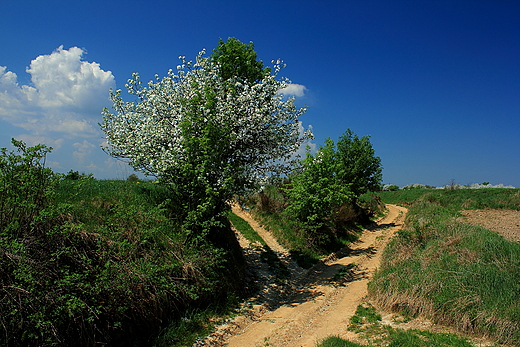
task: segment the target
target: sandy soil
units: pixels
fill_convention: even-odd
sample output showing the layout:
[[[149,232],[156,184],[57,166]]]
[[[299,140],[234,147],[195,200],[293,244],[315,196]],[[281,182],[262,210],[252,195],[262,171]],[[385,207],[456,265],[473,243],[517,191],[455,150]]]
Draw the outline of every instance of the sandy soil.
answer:
[[[387,215],[378,222],[373,228],[365,230],[360,240],[346,249],[316,265],[308,271],[304,271],[295,264],[290,263],[286,256],[284,260],[294,275],[283,287],[286,291],[264,290],[264,302],[252,307],[247,314],[236,318],[220,327],[217,332],[204,341],[200,341],[199,345],[240,347],[251,346],[270,346],[315,347],[317,341],[332,335],[350,338],[352,333],[348,332],[349,318],[354,314],[357,307],[367,295],[367,284],[375,270],[379,266],[381,254],[390,237],[402,227],[406,208],[389,205]],[[266,231],[242,211],[234,210],[254,227],[275,252],[283,256],[287,253]],[[333,278],[338,272],[352,264],[356,266],[338,281]],[[274,299],[268,300],[271,295]]]
[[[502,210],[486,209],[484,210],[467,210],[461,211],[465,221],[470,224],[479,225],[485,228],[496,232],[500,234],[505,238],[511,241],[520,242],[520,211],[514,210]]]

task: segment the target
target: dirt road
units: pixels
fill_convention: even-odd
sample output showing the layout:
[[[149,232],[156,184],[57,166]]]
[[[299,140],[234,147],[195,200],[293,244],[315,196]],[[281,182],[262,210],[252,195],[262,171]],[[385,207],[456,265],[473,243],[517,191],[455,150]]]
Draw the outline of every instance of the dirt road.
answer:
[[[406,209],[400,206],[388,205],[388,214],[373,228],[365,230],[359,241],[351,245],[350,250],[313,268],[298,280],[292,296],[274,310],[267,310],[252,321],[239,324],[231,336],[221,341],[221,345],[233,347],[260,346],[316,347],[316,342],[331,335],[349,338],[348,325],[349,319],[367,294],[367,284],[375,270],[379,266],[381,254],[390,237],[402,227]],[[272,248],[281,253],[285,251],[278,245],[272,244]],[[266,239],[265,230],[259,230],[259,234]],[[249,221],[255,229],[260,227]]]

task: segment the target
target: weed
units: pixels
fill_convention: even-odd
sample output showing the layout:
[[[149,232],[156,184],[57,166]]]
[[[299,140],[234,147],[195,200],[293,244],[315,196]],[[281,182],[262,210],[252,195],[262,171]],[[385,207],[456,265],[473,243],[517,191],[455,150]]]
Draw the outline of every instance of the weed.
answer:
[[[475,346],[466,339],[453,334],[423,331],[419,330],[409,330],[397,329],[381,324],[381,316],[371,304],[367,303],[359,305],[354,316],[350,320],[349,330],[356,332],[358,335],[358,339],[364,340],[367,344],[360,344],[345,340],[335,336],[331,336],[317,344],[318,347],[380,347],[386,346],[399,347],[429,347],[433,346],[440,347],[471,347]]]
[[[192,311],[199,316],[211,302],[221,302],[240,287],[240,259],[234,257],[233,252],[218,246],[219,240],[208,233],[207,239],[195,238],[184,232],[175,214],[175,207],[169,199],[171,190],[148,182],[116,181],[100,181],[90,178],[62,179],[40,165],[42,147],[34,149],[23,147],[22,154],[10,154],[2,151],[0,185],[10,189],[0,190],[0,214],[2,221],[0,243],[0,296],[5,299],[0,301],[0,344],[14,346],[39,345],[73,345],[81,346],[97,344],[122,345],[144,345],[169,320],[192,328],[205,327],[205,323],[198,323],[183,312]],[[226,237],[226,223],[222,220],[220,238]],[[33,156],[31,160],[22,159]]]

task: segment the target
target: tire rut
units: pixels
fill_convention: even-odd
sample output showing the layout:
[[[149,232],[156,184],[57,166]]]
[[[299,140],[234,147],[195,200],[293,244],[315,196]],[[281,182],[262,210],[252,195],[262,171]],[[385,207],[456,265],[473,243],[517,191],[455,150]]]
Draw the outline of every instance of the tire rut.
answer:
[[[264,239],[271,249],[276,252],[291,271],[292,275],[288,281],[270,292],[264,290],[264,300],[252,300],[256,304],[242,316],[237,317],[218,328],[216,332],[194,346],[228,346],[232,347],[259,346],[296,346],[315,347],[317,341],[332,335],[348,338],[350,334],[347,329],[350,317],[354,314],[357,307],[367,295],[367,284],[379,264],[382,251],[393,234],[401,228],[407,210],[401,206],[387,205],[388,212],[374,227],[365,229],[359,240],[348,247],[322,261],[308,270],[301,269],[289,256],[288,252],[278,244],[269,232],[264,229],[247,213],[236,207],[232,211],[248,222]],[[343,271],[344,275],[337,277],[338,271]],[[268,288],[274,288],[269,283]]]

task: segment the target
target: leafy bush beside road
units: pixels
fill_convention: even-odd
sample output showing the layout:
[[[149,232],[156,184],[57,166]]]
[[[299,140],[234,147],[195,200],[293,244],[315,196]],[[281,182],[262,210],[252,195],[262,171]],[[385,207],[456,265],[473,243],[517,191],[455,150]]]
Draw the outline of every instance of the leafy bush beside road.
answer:
[[[184,232],[175,217],[175,209],[168,199],[170,190],[153,183],[120,181],[100,181],[92,179],[62,179],[44,166],[45,155],[50,149],[43,146],[27,147],[22,142],[16,142],[17,152],[2,151],[0,162],[1,227],[0,232],[0,344],[12,346],[43,345],[55,346],[62,345],[90,346],[95,344],[126,345],[143,345],[170,320],[179,318],[188,309],[203,308],[209,303],[226,302],[230,293],[239,293],[241,284],[242,265],[239,246],[232,248],[234,237],[227,221],[222,219],[221,229],[205,238],[195,238]]]
[[[250,197],[249,204],[257,215],[285,247],[290,250],[301,266],[309,267],[321,257],[339,249],[356,239],[360,230],[360,225],[369,223],[371,219],[383,209],[377,196],[367,192],[380,190],[381,174],[382,169],[380,159],[376,157],[368,136],[360,138],[348,129],[336,144],[328,138],[315,154],[308,147],[306,156],[295,169],[293,174],[279,184],[268,186],[258,193]]]

